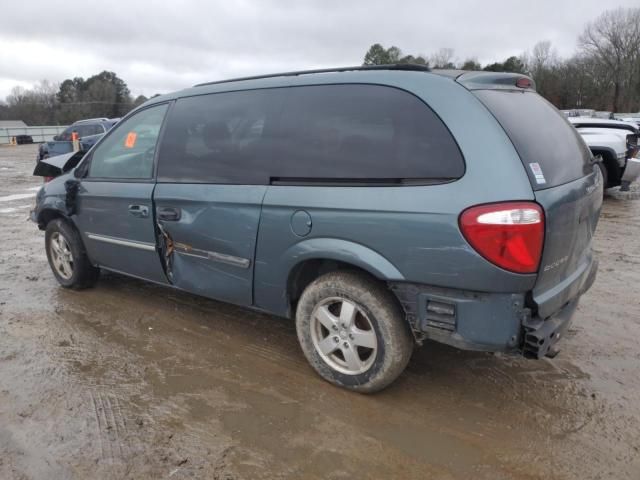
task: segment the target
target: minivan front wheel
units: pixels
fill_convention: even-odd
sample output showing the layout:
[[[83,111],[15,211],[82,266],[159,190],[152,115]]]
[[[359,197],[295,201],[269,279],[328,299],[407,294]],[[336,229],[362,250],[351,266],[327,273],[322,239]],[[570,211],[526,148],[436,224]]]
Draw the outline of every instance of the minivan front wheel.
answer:
[[[65,288],[83,289],[93,286],[99,277],[99,269],[93,266],[87,256],[79,234],[72,226],[62,219],[55,219],[47,224],[45,235],[45,245],[47,257],[52,271],[58,282]]]
[[[381,284],[356,272],[341,272],[329,273],[318,278],[305,289],[298,303],[296,318],[297,333],[304,354],[316,372],[326,380],[336,385],[366,393],[376,392],[386,387],[400,375],[409,361],[413,348],[413,338],[401,310],[392,294]]]

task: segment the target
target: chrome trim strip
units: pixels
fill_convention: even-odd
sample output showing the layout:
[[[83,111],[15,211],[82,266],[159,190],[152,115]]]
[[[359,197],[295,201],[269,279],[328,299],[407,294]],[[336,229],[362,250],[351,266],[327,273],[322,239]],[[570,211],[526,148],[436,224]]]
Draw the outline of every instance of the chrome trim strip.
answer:
[[[215,252],[208,252],[208,257],[210,260],[228,264],[245,269],[250,266],[250,260],[248,259],[238,257],[224,254]]]
[[[245,269],[250,267],[251,261],[247,259],[230,255],[188,247],[180,243],[174,243],[174,250],[179,254],[226,264]]]
[[[150,251],[155,251],[156,248],[154,244],[143,242],[134,241],[113,237],[90,233],[87,232],[86,234],[88,238],[94,240],[112,244],[140,249]]]

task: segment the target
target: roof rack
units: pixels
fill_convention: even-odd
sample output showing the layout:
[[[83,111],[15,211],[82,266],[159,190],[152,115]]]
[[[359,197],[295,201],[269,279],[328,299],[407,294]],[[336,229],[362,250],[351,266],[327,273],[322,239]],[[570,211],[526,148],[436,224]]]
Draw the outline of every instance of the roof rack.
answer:
[[[323,69],[308,70],[287,72],[253,76],[236,78],[202,83],[193,86],[197,87],[225,83],[231,82],[262,79],[276,77],[298,76],[300,75],[324,73],[355,71],[382,70],[395,70],[431,72],[430,68],[424,65],[408,63],[406,64],[367,65],[359,66],[343,67]]]

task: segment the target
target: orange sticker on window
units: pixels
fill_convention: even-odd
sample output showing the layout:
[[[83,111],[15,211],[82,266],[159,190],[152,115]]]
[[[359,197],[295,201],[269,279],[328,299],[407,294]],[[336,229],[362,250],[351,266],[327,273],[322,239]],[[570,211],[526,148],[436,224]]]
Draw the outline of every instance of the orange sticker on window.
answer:
[[[134,132],[129,132],[125,140],[124,145],[127,148],[133,148],[135,145],[137,138],[137,134]]]

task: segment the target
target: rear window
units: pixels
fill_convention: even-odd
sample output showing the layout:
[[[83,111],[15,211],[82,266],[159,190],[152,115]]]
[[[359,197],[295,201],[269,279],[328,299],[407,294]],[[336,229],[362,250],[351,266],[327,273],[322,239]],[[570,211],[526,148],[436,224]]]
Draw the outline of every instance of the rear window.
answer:
[[[536,93],[516,91],[479,90],[473,92],[493,114],[509,136],[524,165],[534,190],[539,190],[564,184],[585,176],[591,172],[590,160],[592,155],[578,133],[558,110]]]
[[[74,128],[80,138],[93,135],[104,133],[104,130],[101,125],[95,124],[87,124],[85,125],[79,125]]]

